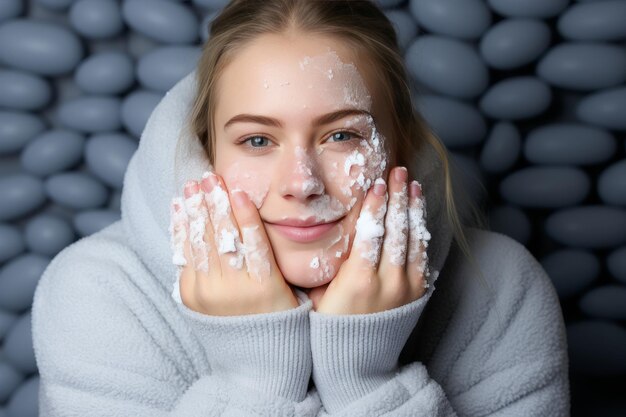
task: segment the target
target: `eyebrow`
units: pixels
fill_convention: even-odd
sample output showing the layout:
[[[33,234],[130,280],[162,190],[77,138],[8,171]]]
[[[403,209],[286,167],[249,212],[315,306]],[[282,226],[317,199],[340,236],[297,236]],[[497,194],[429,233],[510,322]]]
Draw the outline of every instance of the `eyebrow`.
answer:
[[[373,117],[369,111],[358,109],[349,108],[336,111],[319,116],[313,120],[313,125],[316,126],[326,125],[346,117],[356,115],[368,115]],[[248,122],[260,124],[277,127],[284,127],[280,120],[266,116],[247,114],[240,114],[231,118],[224,126],[224,131],[233,124],[239,122]]]

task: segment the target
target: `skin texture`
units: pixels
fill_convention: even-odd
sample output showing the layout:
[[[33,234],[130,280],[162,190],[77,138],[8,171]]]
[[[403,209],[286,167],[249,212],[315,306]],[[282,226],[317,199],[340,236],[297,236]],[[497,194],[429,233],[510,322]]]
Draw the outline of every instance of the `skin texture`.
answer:
[[[378,84],[349,49],[332,37],[291,34],[262,35],[242,49],[226,68],[218,82],[218,104],[215,110],[215,156],[214,171],[231,205],[235,194],[245,194],[247,203],[221,219],[217,214],[217,200],[210,198],[204,200],[214,227],[208,226],[203,239],[209,243],[209,271],[220,267],[223,275],[242,275],[241,262],[254,266],[249,275],[271,277],[274,288],[286,295],[281,280],[308,293],[317,311],[338,314],[350,314],[380,311],[399,306],[421,297],[424,292],[424,281],[420,266],[425,245],[407,230],[417,230],[418,225],[408,226],[408,207],[418,207],[422,190],[416,181],[411,185],[405,168],[395,167],[392,171],[386,141],[390,134],[390,117],[379,97]],[[287,217],[298,219],[313,217],[318,221],[339,221],[322,238],[310,243],[295,242],[282,235],[273,224]],[[240,217],[247,226],[260,226],[254,231],[262,247],[266,241],[271,248],[255,260],[236,257],[237,239],[222,241],[215,229],[235,230]],[[312,123],[317,116],[346,108],[365,110],[370,115],[349,115],[322,125]],[[230,118],[243,113],[271,117],[279,120],[282,126],[273,126],[254,121],[237,122],[225,127]],[[189,300],[197,299],[181,277],[181,294]],[[225,247],[225,241],[233,246],[233,252],[217,254],[217,247]],[[208,194],[214,189],[207,178],[200,187]],[[240,241],[250,240],[251,234],[245,235],[240,221]],[[294,299],[288,296],[281,309],[294,305]],[[271,301],[261,311],[272,311]],[[187,247],[186,258],[191,257],[192,247]],[[266,266],[261,260],[274,257]],[[185,198],[193,195],[186,189]]]
[[[343,129],[348,121],[367,135],[371,129],[364,117],[355,119],[353,115],[323,126],[312,126],[312,121],[316,116],[348,107],[362,108],[372,112],[376,121],[387,114],[378,109],[368,90],[355,88],[354,94],[344,95],[343,86],[354,84],[352,70],[334,64],[334,52],[343,63],[351,63],[356,60],[342,44],[332,39],[295,36],[290,37],[269,35],[260,37],[241,51],[225,70],[219,81],[218,105],[215,112],[216,148],[215,172],[223,176],[228,189],[240,188],[247,192],[254,200],[261,190],[268,190],[259,212],[276,255],[278,264],[286,280],[292,284],[304,288],[316,287],[327,283],[333,276],[320,276],[320,269],[304,268],[324,250],[333,255],[327,257],[330,267],[336,271],[347,256],[344,251],[338,259],[335,252],[343,250],[343,238],[350,230],[350,242],[354,235],[354,228],[365,191],[353,187],[352,196],[346,196],[339,186],[348,180],[344,169],[346,157],[358,146],[358,139],[345,135],[329,140],[333,132]],[[288,240],[267,222],[279,221],[282,217],[303,218],[316,214],[313,208],[324,194],[339,201],[345,207],[354,197],[358,200],[350,211],[327,216],[329,221],[341,217],[342,240],[328,249],[330,243],[340,236],[338,229],[317,242],[304,244]],[[267,126],[256,123],[237,123],[224,130],[224,124],[232,117],[241,113],[266,115],[282,120],[284,127]],[[267,140],[256,138],[262,145],[260,151],[255,152],[250,141],[239,145],[234,142],[250,135],[264,136]],[[304,72],[299,65],[308,57],[317,58],[317,68],[310,64]],[[357,167],[352,167],[352,177],[358,177]],[[351,98],[356,98],[357,106],[350,105]],[[328,69],[334,72],[331,80],[327,75]],[[246,182],[243,172],[250,174],[250,179]],[[299,159],[297,153],[306,155]]]

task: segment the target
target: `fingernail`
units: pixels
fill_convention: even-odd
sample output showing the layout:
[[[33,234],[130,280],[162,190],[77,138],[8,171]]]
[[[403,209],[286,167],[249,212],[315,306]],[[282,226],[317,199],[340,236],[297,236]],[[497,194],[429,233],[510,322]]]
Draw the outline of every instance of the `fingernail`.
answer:
[[[247,201],[247,197],[243,191],[239,189],[236,189],[232,191],[233,201],[234,206],[240,208],[245,207]]]
[[[200,184],[201,186],[201,187],[205,193],[210,193],[213,188],[213,186],[208,179],[209,178],[203,178]]]
[[[205,171],[202,176],[203,180],[201,181],[201,185],[204,191],[207,192],[211,192],[212,189],[219,184],[219,181],[217,177],[214,173],[209,171]]]
[[[185,197],[188,198],[195,194],[199,191],[199,187],[197,182],[193,180],[190,180],[186,182],[184,190]]]
[[[408,176],[408,172],[406,168],[407,167],[399,167],[394,171],[394,176],[397,182],[401,182],[403,183],[407,181]]]
[[[385,194],[386,188],[386,184],[383,178],[378,178],[375,182],[373,193],[378,196],[382,196]]]
[[[413,198],[419,196],[421,193],[421,188],[419,184],[416,180],[413,180],[410,185],[409,190],[409,197]]]

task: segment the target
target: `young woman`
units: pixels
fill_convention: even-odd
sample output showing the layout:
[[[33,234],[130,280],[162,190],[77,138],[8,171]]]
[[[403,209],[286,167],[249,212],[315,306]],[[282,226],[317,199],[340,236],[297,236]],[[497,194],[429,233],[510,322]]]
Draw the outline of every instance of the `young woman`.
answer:
[[[88,415],[179,416],[233,415],[292,416],[569,416],[569,392],[564,325],[556,293],[542,267],[524,247],[506,236],[468,226],[471,210],[454,204],[461,190],[453,188],[445,147],[427,128],[413,109],[409,84],[391,23],[370,1],[244,0],[230,2],[214,21],[197,69],[171,89],[150,117],[126,174],[122,200],[122,220],[64,250],[52,261],[38,285],[33,306],[33,340],[40,373],[40,412],[42,416]]]

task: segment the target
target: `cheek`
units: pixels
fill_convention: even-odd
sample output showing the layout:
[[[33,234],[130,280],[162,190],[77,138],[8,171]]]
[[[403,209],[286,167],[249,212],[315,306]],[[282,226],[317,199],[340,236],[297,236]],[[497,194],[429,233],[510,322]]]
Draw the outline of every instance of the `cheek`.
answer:
[[[368,145],[362,145],[349,152],[343,153],[328,159],[325,163],[325,168],[329,174],[327,176],[330,180],[331,186],[334,190],[333,195],[340,199],[347,211],[352,210],[355,206],[359,206],[368,190],[374,183],[376,179],[382,177],[385,171],[387,158],[383,155],[373,153]]]
[[[275,251],[277,262],[286,280],[291,284],[306,288],[314,288],[325,284],[332,280],[348,257],[354,240],[355,227],[358,210],[356,210],[346,216],[336,228],[332,236],[322,247],[308,251],[284,252],[279,250]]]
[[[225,182],[229,190],[240,189],[244,191],[255,205],[259,209],[263,204],[270,188],[271,176],[267,164],[264,167],[263,164],[247,161],[244,164],[238,161],[222,167],[216,164],[216,172],[223,176]]]

